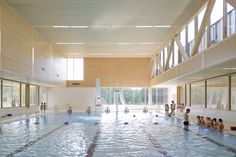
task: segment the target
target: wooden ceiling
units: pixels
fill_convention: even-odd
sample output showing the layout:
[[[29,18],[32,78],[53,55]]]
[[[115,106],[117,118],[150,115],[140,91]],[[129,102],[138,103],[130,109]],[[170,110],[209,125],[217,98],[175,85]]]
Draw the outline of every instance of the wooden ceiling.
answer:
[[[65,56],[99,57],[150,57],[162,43],[165,38],[178,27],[183,24],[183,16],[185,16],[196,6],[202,1],[200,0],[7,0],[8,3],[34,27],[37,29],[63,52]]]

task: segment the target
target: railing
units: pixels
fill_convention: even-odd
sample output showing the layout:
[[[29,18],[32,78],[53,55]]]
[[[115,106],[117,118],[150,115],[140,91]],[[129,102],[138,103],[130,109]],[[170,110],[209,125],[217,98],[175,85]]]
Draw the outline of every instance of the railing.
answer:
[[[202,38],[202,40],[198,50],[198,54],[208,48],[208,40],[210,40],[210,46],[212,46],[215,44],[220,43],[223,39],[223,18],[222,18],[220,19],[211,25],[210,26],[210,39],[207,39],[208,35],[207,34],[207,28]],[[228,37],[236,33],[236,9],[233,9],[227,13],[227,37]],[[189,56],[191,52],[194,45],[194,39],[187,43],[187,50],[185,45],[184,47],[183,47],[188,54]],[[161,74],[159,67],[156,67],[156,72],[155,69],[152,71],[155,72],[153,75],[155,77]],[[173,64],[175,65],[169,65],[168,70],[177,65]],[[178,53],[179,52],[174,50],[174,51],[172,55],[176,56],[175,55],[174,53]],[[162,59],[161,62],[162,63],[163,63]],[[177,66],[179,64],[178,62]]]

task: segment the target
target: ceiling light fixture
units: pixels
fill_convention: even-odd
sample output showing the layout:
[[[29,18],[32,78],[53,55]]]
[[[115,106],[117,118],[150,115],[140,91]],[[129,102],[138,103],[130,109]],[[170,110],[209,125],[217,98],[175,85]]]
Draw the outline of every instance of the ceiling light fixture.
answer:
[[[113,54],[107,53],[89,53],[92,55],[111,55]]]
[[[133,43],[117,43],[115,44],[122,45],[128,45]]]
[[[137,28],[152,28],[154,26],[134,26]]]
[[[142,42],[144,43],[140,43],[138,44],[147,45],[151,45],[155,43],[151,42]]]
[[[70,43],[68,44],[75,45],[82,45],[86,43]]]
[[[60,45],[82,45],[86,43],[69,43],[63,42],[59,42],[55,44]]]
[[[129,45],[133,44],[134,45],[140,45],[138,44],[143,45],[151,45],[155,43],[153,42],[142,42],[140,43],[117,43],[115,44],[122,45]]]
[[[55,25],[51,27],[55,28],[70,28],[70,26],[65,26],[64,26]]]
[[[173,26],[170,25],[157,25],[151,26],[145,25],[147,26],[143,25],[145,26],[134,26],[137,28],[168,28]]]
[[[70,26],[70,28],[88,28],[88,26]]]
[[[236,70],[236,68],[224,68],[222,69],[229,70]]]
[[[169,28],[173,26],[170,25],[156,25],[152,27],[156,28]]]

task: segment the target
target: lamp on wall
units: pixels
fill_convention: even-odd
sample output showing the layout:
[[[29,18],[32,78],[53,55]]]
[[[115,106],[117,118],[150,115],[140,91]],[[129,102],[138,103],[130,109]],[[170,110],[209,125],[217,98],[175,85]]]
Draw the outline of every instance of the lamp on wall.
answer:
[[[43,71],[47,70],[43,67],[40,69]]]

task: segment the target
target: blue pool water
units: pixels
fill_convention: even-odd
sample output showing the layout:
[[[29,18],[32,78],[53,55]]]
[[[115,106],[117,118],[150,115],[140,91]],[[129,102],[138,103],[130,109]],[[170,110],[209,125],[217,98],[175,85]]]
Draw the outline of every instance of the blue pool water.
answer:
[[[95,115],[96,114],[88,115],[81,113],[74,113],[71,115],[64,113],[51,113],[53,114],[43,115],[9,123],[0,125],[0,157],[9,157],[13,156],[20,157],[71,157],[75,156],[98,157],[134,157],[151,157],[149,156],[161,157],[236,157],[236,137],[216,131],[192,125],[189,132],[182,129],[182,120],[171,117],[165,117],[164,115],[154,116],[157,114],[131,113],[126,114],[120,113],[116,114],[114,113]],[[64,122],[69,122],[69,125],[65,125]],[[128,125],[123,123],[128,121]],[[153,124],[157,122],[159,124]]]

